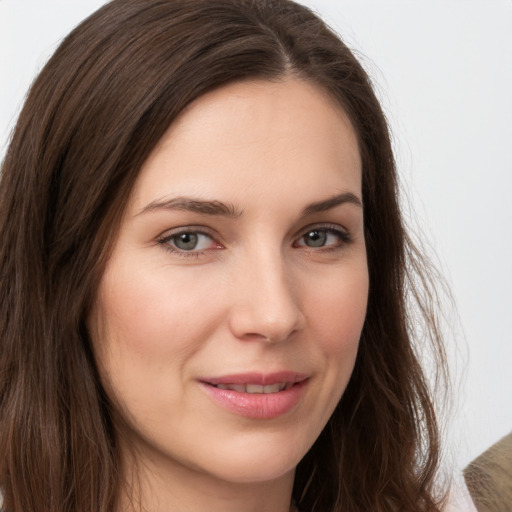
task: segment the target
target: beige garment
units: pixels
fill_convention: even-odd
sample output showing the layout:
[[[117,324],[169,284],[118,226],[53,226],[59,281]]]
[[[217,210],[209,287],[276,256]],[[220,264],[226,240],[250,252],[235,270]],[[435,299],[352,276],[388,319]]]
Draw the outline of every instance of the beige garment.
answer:
[[[478,512],[512,512],[512,431],[470,463],[464,470],[464,478]]]

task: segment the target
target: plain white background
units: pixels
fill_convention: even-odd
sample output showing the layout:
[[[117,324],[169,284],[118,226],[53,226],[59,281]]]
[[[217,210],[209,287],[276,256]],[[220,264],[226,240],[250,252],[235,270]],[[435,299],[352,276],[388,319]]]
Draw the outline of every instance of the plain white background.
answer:
[[[453,455],[456,466],[460,468],[512,429],[512,6],[512,0],[303,0],[305,4],[317,11],[362,58],[363,64],[372,76],[391,125],[400,175],[415,213],[410,215],[410,221],[435,253],[438,265],[449,282],[457,304],[459,321],[447,305],[448,347],[455,384],[455,402],[454,415],[447,432],[447,451]],[[0,0],[0,158],[4,154],[9,136],[29,85],[60,40],[82,19],[105,2],[100,0]]]

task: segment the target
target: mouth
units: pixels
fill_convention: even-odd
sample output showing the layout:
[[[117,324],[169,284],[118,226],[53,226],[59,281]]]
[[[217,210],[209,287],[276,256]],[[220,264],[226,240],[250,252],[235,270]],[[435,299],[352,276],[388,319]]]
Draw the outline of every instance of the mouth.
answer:
[[[216,377],[201,379],[203,383],[221,390],[228,390],[241,393],[254,394],[273,394],[288,390],[295,385],[306,381],[309,377],[307,374],[289,371],[282,371],[267,374],[255,372],[249,373],[226,375],[220,377]]]
[[[292,372],[280,372],[272,374],[241,374],[205,379],[201,379],[200,383],[207,394],[218,406],[234,414],[254,419],[269,419],[276,418],[294,410],[301,401],[309,381],[309,375]]]

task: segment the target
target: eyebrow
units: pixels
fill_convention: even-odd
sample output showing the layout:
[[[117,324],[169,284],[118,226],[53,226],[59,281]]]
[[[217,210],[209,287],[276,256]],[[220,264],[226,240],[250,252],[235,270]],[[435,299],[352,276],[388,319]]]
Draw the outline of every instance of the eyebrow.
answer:
[[[157,210],[177,210],[190,211],[202,214],[210,215],[223,216],[235,219],[241,217],[243,212],[230,203],[226,203],[216,200],[204,200],[181,196],[175,198],[155,200],[143,208],[137,215],[143,214]],[[306,206],[302,211],[302,216],[306,216],[330,210],[340,205],[347,203],[362,207],[362,202],[357,196],[350,192],[346,192],[317,202],[314,202]]]
[[[179,210],[190,211],[202,214],[211,215],[223,216],[236,219],[242,215],[242,211],[238,210],[234,205],[215,200],[203,200],[186,197],[177,197],[173,198],[153,201],[143,208],[137,215],[161,209],[166,210]]]
[[[339,194],[318,202],[311,203],[303,209],[302,214],[303,216],[307,216],[316,213],[327,211],[338,206],[346,203],[356,205],[354,206],[362,207],[362,201],[354,194],[350,192],[344,192],[346,193]]]

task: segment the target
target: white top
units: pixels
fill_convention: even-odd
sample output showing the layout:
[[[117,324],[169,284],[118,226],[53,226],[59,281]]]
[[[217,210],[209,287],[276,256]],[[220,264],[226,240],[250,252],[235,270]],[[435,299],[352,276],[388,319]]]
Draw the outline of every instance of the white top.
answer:
[[[443,512],[478,512],[473,501],[462,476],[455,478],[450,491],[447,504]]]

